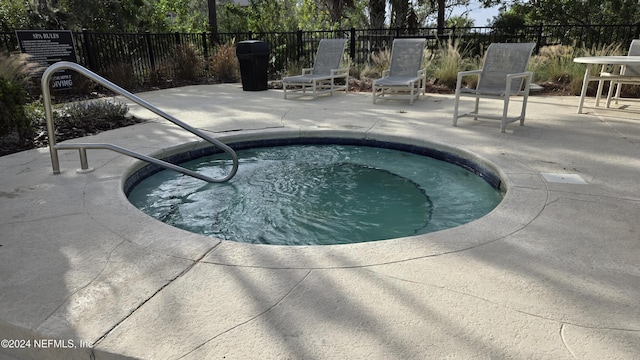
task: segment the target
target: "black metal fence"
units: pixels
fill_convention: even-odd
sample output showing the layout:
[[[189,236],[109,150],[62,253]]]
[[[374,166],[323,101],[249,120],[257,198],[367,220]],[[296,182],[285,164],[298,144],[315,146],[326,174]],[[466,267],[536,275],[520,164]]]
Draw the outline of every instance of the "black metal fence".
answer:
[[[201,55],[203,59],[207,59],[209,55],[209,43],[207,34],[187,33],[168,33],[162,34],[140,33],[95,33],[87,31],[79,33],[74,33],[77,57],[80,64],[99,74],[108,74],[117,71],[117,67],[125,64],[132,69],[138,83],[142,84],[149,81],[161,66],[167,68],[162,70],[172,75],[173,71],[169,65],[175,56],[179,45],[188,44],[197,50]]]
[[[492,27],[470,27],[398,29],[352,29],[329,31],[308,31],[253,33],[217,33],[214,38],[211,33],[170,33],[162,34],[140,33],[100,33],[85,31],[73,33],[79,63],[93,71],[104,75],[111,68],[125,64],[132,69],[138,84],[149,82],[154,72],[160,66],[171,62],[180,44],[188,44],[199,53],[203,60],[208,60],[216,44],[256,39],[268,42],[270,49],[270,78],[279,79],[290,62],[300,62],[306,66],[312,63],[319,40],[323,38],[349,38],[348,53],[353,63],[362,64],[369,62],[372,53],[390,47],[392,40],[398,37],[414,37],[427,38],[427,48],[436,49],[446,41],[451,41],[472,54],[480,54],[491,42],[535,42],[538,48],[549,45],[575,45],[588,48],[598,47],[609,44],[619,44],[624,48],[628,47],[632,39],[640,38],[640,23],[627,25],[541,25],[506,28]],[[7,52],[19,51],[15,32],[0,32],[0,50]],[[202,69],[202,76],[207,76],[206,67]]]

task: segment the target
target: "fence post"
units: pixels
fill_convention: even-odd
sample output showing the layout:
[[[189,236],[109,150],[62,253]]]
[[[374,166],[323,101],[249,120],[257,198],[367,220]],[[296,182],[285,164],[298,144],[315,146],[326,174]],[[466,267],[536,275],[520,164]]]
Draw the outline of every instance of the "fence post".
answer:
[[[354,27],[353,26],[350,30],[350,36],[351,40],[350,45],[350,57],[353,61],[355,59],[356,53],[356,31]]]
[[[153,50],[153,46],[150,32],[147,30],[145,33],[145,37],[148,50],[150,65],[152,69],[155,69],[155,62]]]
[[[542,40],[543,28],[543,24],[541,23],[538,24],[537,39],[536,44],[535,53],[538,54],[540,49],[542,46]]]
[[[296,60],[299,61],[300,61],[302,55],[304,43],[303,42],[303,33],[301,29],[297,30],[297,34],[296,39],[297,39],[297,43],[296,50],[297,48]]]
[[[457,29],[455,25],[451,27],[451,35],[450,37],[452,46],[455,46],[456,40],[456,29]]]
[[[206,32],[202,32],[201,35],[202,45],[203,49],[203,53],[205,62],[207,61],[208,57],[208,51],[207,36]]]
[[[180,45],[181,44],[181,40],[180,33],[176,31],[174,34],[175,38],[176,45]]]
[[[85,29],[82,29],[82,32],[84,40],[84,45],[86,54],[87,64],[87,68],[91,70],[95,70],[94,63],[92,47],[90,38],[91,38],[89,30]]]

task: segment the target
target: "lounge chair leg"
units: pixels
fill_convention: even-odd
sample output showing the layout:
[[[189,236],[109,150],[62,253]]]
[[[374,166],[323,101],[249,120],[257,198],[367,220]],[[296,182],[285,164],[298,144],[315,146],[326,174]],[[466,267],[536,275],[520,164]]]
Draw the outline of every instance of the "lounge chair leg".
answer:
[[[501,121],[501,133],[505,133],[506,131],[507,119],[508,113],[508,109],[510,97],[507,92],[505,96],[504,102],[503,113]],[[506,90],[509,90],[508,86]]]
[[[606,108],[609,108],[610,106],[611,100],[613,96],[614,90],[614,88],[617,84],[611,80],[607,96],[606,104]]]
[[[454,105],[453,122],[452,124],[455,128],[457,125],[458,115],[458,111],[460,95],[459,88],[458,88],[455,95],[454,101]]]
[[[597,91],[596,94],[595,105],[596,107],[599,106],[602,90],[603,90],[604,80],[600,80],[598,83]],[[604,71],[604,67],[603,65],[603,70],[601,71]]]
[[[480,99],[478,96],[475,100],[474,114],[478,115],[477,114],[479,113],[479,103]],[[478,120],[478,118],[477,116],[474,116],[474,120]]]
[[[615,100],[615,104],[618,104],[618,102],[621,96],[621,93],[622,83],[619,83],[616,91]]]
[[[524,126],[524,124],[526,113],[526,108],[528,100],[529,92],[530,91],[525,91],[525,92],[523,96],[523,100],[521,112],[520,117],[520,126]],[[527,88],[528,89],[530,82],[526,82],[525,85]]]
[[[523,102],[522,106],[523,106],[521,111],[520,120],[520,126],[524,126],[524,124],[526,113],[526,99],[524,99]]]

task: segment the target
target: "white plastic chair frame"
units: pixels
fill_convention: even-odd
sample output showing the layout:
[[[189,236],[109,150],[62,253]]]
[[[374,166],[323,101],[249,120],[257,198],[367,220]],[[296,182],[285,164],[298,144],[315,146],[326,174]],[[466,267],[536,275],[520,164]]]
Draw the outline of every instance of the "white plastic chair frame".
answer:
[[[426,71],[421,68],[426,39],[409,38],[393,39],[390,68],[383,71],[381,78],[374,81],[372,85],[372,95],[373,103],[376,104],[376,99],[386,96],[393,96],[397,98],[409,99],[410,105],[419,97],[421,92],[426,93]]]
[[[611,81],[607,96],[606,107],[609,108],[613,99],[617,105],[618,100],[622,99],[621,94],[621,89],[623,84],[632,85],[640,85],[640,66],[623,66],[620,67],[620,72],[616,79]],[[631,43],[628,53],[629,56],[640,56],[640,39],[634,39]],[[613,75],[608,73],[601,73],[601,76]],[[602,89],[602,79],[599,88],[600,93]],[[637,99],[625,99],[628,100],[639,100]],[[614,97],[614,88],[616,88]]]
[[[349,68],[340,68],[347,39],[321,39],[317,50],[313,68],[302,68],[302,75],[286,77],[282,79],[284,94],[284,98],[287,99],[287,94],[290,93],[302,92],[301,96],[306,95],[307,91],[311,92],[314,99],[320,94],[329,93],[332,95],[336,91],[348,91],[348,78]],[[344,83],[337,84],[336,79],[344,79]]]
[[[453,126],[457,126],[457,120],[462,117],[471,116],[475,120],[482,118],[497,120],[501,121],[500,132],[505,133],[507,123],[520,121],[520,126],[524,125],[527,104],[533,73],[529,71],[525,71],[535,45],[534,43],[493,43],[487,48],[483,69],[459,72],[457,76],[453,121]],[[479,104],[480,98],[503,99],[503,110],[501,116],[479,114]],[[523,95],[522,109],[519,115],[508,117],[508,109],[510,98],[517,95]],[[459,114],[459,99],[463,96],[474,97],[476,101],[473,112]],[[463,78],[469,76],[478,76],[478,81],[475,89],[463,88],[462,83]]]

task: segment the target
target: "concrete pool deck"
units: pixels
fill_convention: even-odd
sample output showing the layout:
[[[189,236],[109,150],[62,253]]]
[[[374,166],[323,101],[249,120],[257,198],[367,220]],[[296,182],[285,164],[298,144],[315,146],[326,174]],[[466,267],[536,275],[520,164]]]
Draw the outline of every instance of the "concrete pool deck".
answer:
[[[60,151],[62,174],[53,175],[47,148],[0,157],[0,339],[11,340],[0,347],[0,359],[485,359],[639,359],[640,347],[640,102],[621,102],[615,110],[595,106],[590,98],[583,114],[576,114],[578,97],[530,96],[525,127],[510,123],[501,135],[497,121],[462,119],[452,128],[453,95],[428,94],[410,105],[405,101],[383,101],[373,106],[370,93],[339,93],[332,97],[283,99],[282,91],[243,92],[239,84],[186,87],[136,94],[172,115],[225,141],[282,136],[354,136],[455,148],[497,168],[508,189],[505,199],[491,214],[470,224],[421,236],[362,244],[315,247],[288,247],[241,244],[187,233],[151,219],[134,208],[122,193],[123,178],[138,161],[106,150],[88,150],[89,165],[96,170],[87,174],[75,173],[79,166],[78,151]],[[133,104],[130,111],[149,122],[71,141],[112,143],[145,153],[157,153],[198,139]]]

